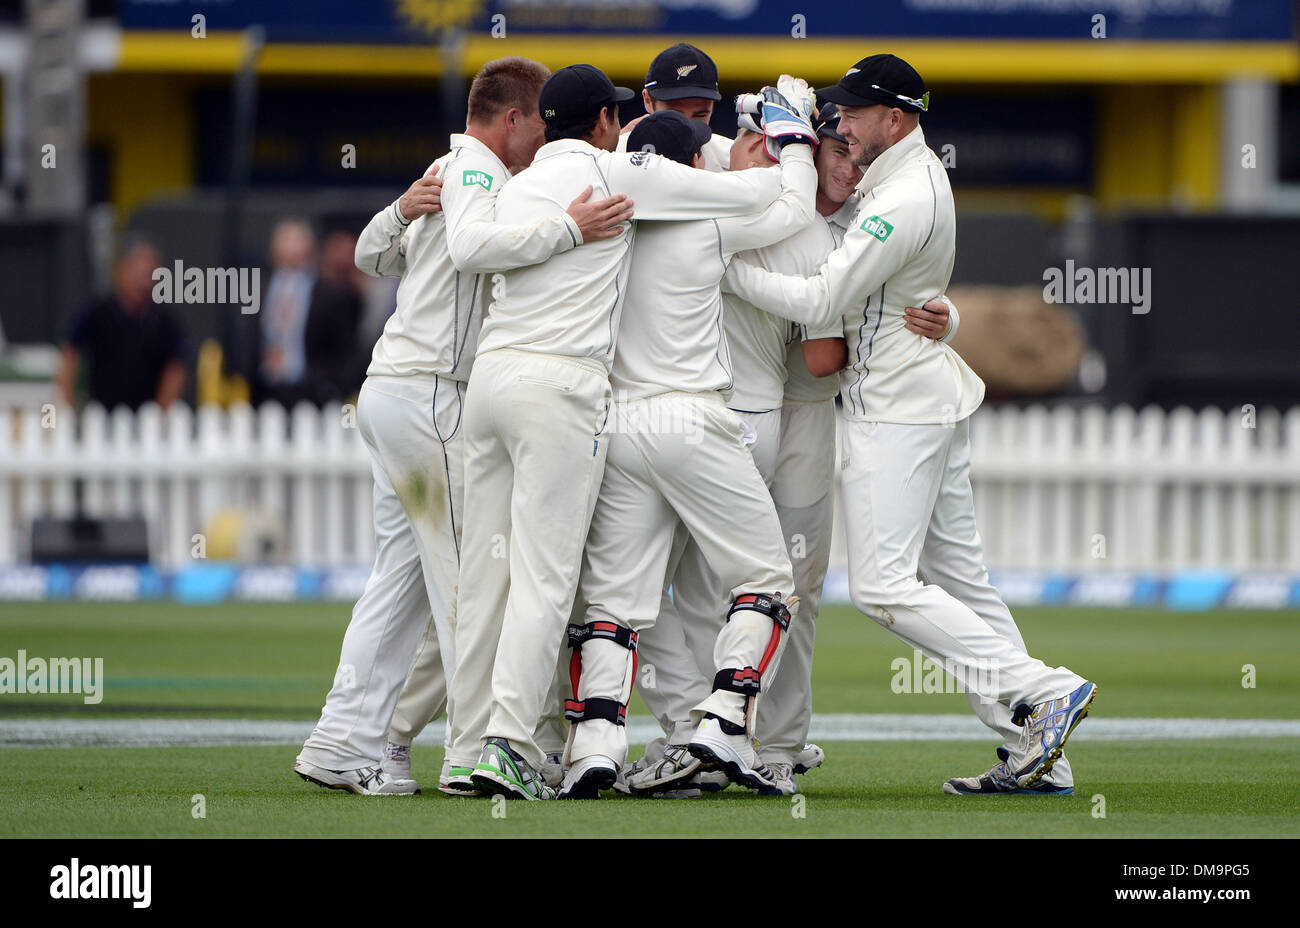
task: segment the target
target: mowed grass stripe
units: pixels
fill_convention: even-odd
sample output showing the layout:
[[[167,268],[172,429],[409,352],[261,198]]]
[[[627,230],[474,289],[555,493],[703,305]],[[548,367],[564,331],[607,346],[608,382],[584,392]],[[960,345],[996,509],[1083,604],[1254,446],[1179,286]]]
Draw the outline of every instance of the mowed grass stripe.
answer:
[[[312,729],[313,721],[181,719],[0,719],[0,747],[33,748],[220,746],[300,745]],[[1072,736],[1073,741],[1121,741],[1300,737],[1300,720],[1238,719],[1110,719],[1089,717]],[[813,715],[809,738],[820,743],[864,741],[988,741],[995,736],[973,716],[859,715]],[[628,720],[628,739],[633,746],[663,735],[654,719],[634,716]],[[433,746],[442,745],[446,726],[440,722],[426,728],[415,743]]]
[[[185,606],[167,602],[0,604],[0,657],[15,658],[21,648],[30,656],[104,658],[103,702],[85,706],[80,696],[0,693],[0,716],[130,717],[156,713],[297,720],[316,717],[334,676],[350,608],[344,604],[310,603]],[[1099,683],[1098,718],[1186,718],[1295,719],[1300,705],[1300,613],[1293,611],[1168,612],[1159,610],[1026,609],[1015,612],[1032,654],[1052,665],[1064,664]],[[965,715],[969,710],[965,696],[950,691],[950,680],[912,672],[912,651],[852,608],[832,607],[818,618],[813,703],[817,713]],[[908,692],[929,687],[936,678],[944,692]],[[630,708],[644,713],[638,696]]]

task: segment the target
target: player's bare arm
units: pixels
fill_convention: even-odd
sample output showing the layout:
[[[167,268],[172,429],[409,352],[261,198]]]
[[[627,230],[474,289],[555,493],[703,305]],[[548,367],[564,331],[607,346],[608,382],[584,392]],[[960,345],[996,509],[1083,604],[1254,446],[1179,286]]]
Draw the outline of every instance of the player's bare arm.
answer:
[[[429,172],[415,181],[399,200],[398,208],[404,218],[409,222],[428,214],[441,211],[441,192],[443,184],[442,180],[438,175],[438,166],[434,165]]]
[[[573,200],[566,211],[576,223],[584,243],[616,237],[624,232],[623,224],[632,218],[634,202],[623,193],[592,202],[593,187],[589,186]]]
[[[837,337],[806,339],[802,344],[803,357],[808,370],[816,377],[825,377],[835,375],[847,365],[848,357],[846,339]]]
[[[948,303],[941,297],[927,301],[922,307],[905,307],[903,314],[905,328],[913,333],[937,340],[945,338],[949,333],[951,325],[951,317]]]

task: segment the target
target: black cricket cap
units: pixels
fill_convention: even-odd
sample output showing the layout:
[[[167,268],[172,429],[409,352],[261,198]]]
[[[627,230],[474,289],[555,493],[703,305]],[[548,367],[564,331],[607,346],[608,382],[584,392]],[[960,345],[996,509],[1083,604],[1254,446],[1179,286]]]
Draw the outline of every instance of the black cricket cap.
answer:
[[[555,71],[544,85],[539,96],[538,106],[544,121],[548,126],[557,127],[568,126],[596,116],[603,107],[631,100],[636,96],[632,90],[614,85],[603,71],[588,64],[576,64]]]
[[[692,157],[711,139],[712,133],[708,125],[672,110],[665,110],[650,115],[640,120],[630,134],[626,144],[628,152],[651,151],[689,167]]]
[[[820,102],[818,116],[813,129],[819,134],[843,142],[848,143],[839,130],[840,113],[837,105],[828,101]]]
[[[837,85],[817,90],[817,94],[830,102],[843,106],[862,106],[881,104],[911,112],[921,113],[928,110],[929,96],[922,78],[910,64],[892,54],[878,54],[862,59],[847,72]]]
[[[720,101],[721,96],[718,90],[718,70],[710,57],[697,47],[682,42],[660,52],[652,62],[646,76],[645,87],[652,98],[665,101],[696,97]]]

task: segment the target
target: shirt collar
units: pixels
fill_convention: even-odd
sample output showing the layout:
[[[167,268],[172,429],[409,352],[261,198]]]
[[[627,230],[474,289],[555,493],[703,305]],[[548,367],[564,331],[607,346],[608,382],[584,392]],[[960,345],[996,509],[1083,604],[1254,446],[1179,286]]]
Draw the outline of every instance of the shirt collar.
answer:
[[[498,164],[508,179],[511,175],[507,167],[489,147],[481,141],[470,135],[462,133],[453,133],[450,137],[451,148],[466,147],[480,154],[490,158]]]
[[[857,188],[864,192],[868,191],[891,175],[925,147],[925,139],[919,123],[911,132],[881,154],[867,169]]]
[[[534,159],[534,163],[543,159],[560,154],[575,152],[587,154],[601,153],[603,150],[596,148],[584,140],[578,139],[566,138],[544,144],[538,151]]]
[[[852,224],[861,201],[861,195],[855,190],[836,212],[824,217],[828,223],[832,223],[847,231]]]

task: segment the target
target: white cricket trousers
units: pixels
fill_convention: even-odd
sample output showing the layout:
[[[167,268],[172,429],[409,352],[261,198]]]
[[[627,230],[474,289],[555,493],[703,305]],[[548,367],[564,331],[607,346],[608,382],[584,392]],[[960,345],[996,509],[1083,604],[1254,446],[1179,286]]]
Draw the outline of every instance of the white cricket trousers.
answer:
[[[641,431],[628,428],[611,435],[609,457],[585,552],[581,596],[587,604],[587,623],[611,623],[641,633],[655,624],[679,524],[689,532],[726,594],[715,608],[717,633],[701,699],[688,710],[696,724],[706,712],[753,730],[747,695],[713,688],[714,672],[752,667],[761,671],[763,688],[777,672],[785,634],[769,615],[744,608],[725,620],[732,601],[747,594],[778,595],[788,603],[794,583],[774,505],[743,439],[740,421],[717,394],[671,393],[618,405],[619,424],[656,423],[658,427]],[[618,643],[594,638],[584,643],[574,669],[579,671],[576,703],[596,698],[627,704],[634,676],[632,652]],[[627,753],[626,728],[610,721],[590,718],[574,725],[566,762],[600,754],[624,764]]]
[[[1069,694],[1086,680],[1064,667],[1051,668],[1028,654],[1011,614],[989,581],[976,524],[970,478],[969,418],[950,425],[905,425],[844,419],[841,432],[843,502],[852,605],[959,678],[979,718],[1003,736],[1013,769],[1021,764],[1020,729],[1010,723],[1011,709],[1019,703],[1035,704]]]
[[[795,593],[800,597],[800,621],[792,625],[779,673],[759,707],[757,734],[763,762],[791,764],[807,741],[812,712],[812,673],[816,622],[830,557],[833,514],[836,423],[834,399],[818,402],[785,404],[781,411],[781,427],[771,491],[793,568]]]
[[[657,620],[641,637],[638,645],[641,664],[654,670],[638,680],[643,701],[662,726],[669,744],[686,744],[691,738],[697,724],[691,720],[691,709],[711,692],[713,672],[713,646],[731,602],[728,590],[710,566],[697,541],[682,526],[678,529]],[[741,421],[742,441],[765,484],[769,487],[774,476],[781,423],[780,409],[761,412],[730,411]],[[656,742],[649,745],[646,756],[655,759],[662,754],[662,745]]]
[[[446,700],[446,680],[454,668],[454,620],[462,499],[460,421],[465,384],[432,375],[366,378],[358,402],[358,427],[371,459],[377,552],[372,570],[344,637],[338,670],[320,719],[299,757],[329,770],[354,769],[379,762],[394,710],[416,659],[422,669],[416,698],[409,683],[402,700],[423,724],[440,714]]]
[[[487,737],[504,738],[534,766],[541,766],[545,755],[533,739],[555,674],[580,575],[583,548],[605,465],[605,429],[610,412],[611,392],[604,365],[591,360],[500,348],[477,356],[466,397],[464,429],[466,523],[464,527],[456,644],[459,660],[450,691],[451,739],[448,756],[454,766],[475,766]]]

